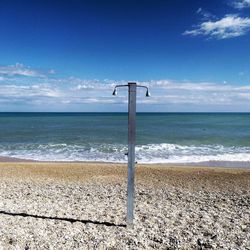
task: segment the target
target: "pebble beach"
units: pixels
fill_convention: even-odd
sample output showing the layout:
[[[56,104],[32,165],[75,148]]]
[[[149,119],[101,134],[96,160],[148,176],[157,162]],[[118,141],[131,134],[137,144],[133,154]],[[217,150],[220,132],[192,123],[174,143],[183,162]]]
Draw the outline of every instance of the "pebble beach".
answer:
[[[86,163],[75,163],[1,162],[0,167],[0,187],[2,191],[0,195],[0,249],[250,249],[250,169],[234,169],[191,167],[183,167],[160,165],[136,165],[135,221],[133,227],[126,227],[126,178],[127,170],[126,165],[120,164]]]

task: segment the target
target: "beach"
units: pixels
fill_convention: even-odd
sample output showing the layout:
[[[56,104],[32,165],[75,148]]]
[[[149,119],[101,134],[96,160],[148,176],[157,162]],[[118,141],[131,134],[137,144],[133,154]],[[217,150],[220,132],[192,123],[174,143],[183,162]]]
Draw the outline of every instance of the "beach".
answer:
[[[136,165],[135,204],[135,214],[134,227],[126,227],[126,200],[127,168],[126,164],[98,163],[53,163],[31,162],[7,162],[6,158],[0,165],[0,187],[2,191],[0,201],[0,249],[250,249],[250,169],[172,166],[164,164]]]

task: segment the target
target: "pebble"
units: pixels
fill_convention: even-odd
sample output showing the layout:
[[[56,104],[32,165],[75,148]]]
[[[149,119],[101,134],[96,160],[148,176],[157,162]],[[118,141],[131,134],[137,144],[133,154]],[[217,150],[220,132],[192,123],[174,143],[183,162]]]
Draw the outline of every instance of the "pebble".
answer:
[[[135,219],[133,228],[126,228],[126,183],[110,183],[107,179],[103,180],[83,182],[65,182],[61,180],[53,180],[34,181],[27,179],[19,181],[1,177],[0,182],[1,192],[0,197],[0,249],[132,249],[242,249],[250,249],[250,236],[249,223],[245,220],[250,218],[249,198],[250,194],[249,188],[243,191],[235,186],[233,190],[226,191],[212,188],[202,183],[202,191],[197,187],[184,188],[183,186],[175,186],[168,184],[158,187],[151,184],[144,185],[140,183],[136,184],[135,203]]]

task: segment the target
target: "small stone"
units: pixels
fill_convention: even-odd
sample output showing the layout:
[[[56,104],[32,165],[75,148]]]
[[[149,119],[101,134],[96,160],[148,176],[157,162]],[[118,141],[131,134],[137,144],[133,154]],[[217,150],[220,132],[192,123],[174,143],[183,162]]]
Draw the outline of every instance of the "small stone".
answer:
[[[217,239],[218,236],[215,234],[211,236],[211,238],[212,240]]]
[[[197,241],[198,246],[202,249],[203,243],[203,241],[202,240],[198,238]]]
[[[176,247],[177,248],[180,243],[180,241],[174,236],[170,236],[169,238],[169,242],[172,247]]]

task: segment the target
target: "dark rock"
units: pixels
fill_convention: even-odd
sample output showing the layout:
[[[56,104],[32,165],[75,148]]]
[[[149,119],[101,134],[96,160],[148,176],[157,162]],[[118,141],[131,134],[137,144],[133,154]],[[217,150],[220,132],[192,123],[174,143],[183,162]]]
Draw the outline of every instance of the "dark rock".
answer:
[[[169,239],[169,243],[171,247],[177,248],[180,243],[180,241],[174,236],[170,236]]]
[[[212,240],[217,239],[218,236],[215,234],[211,236],[211,238]]]

